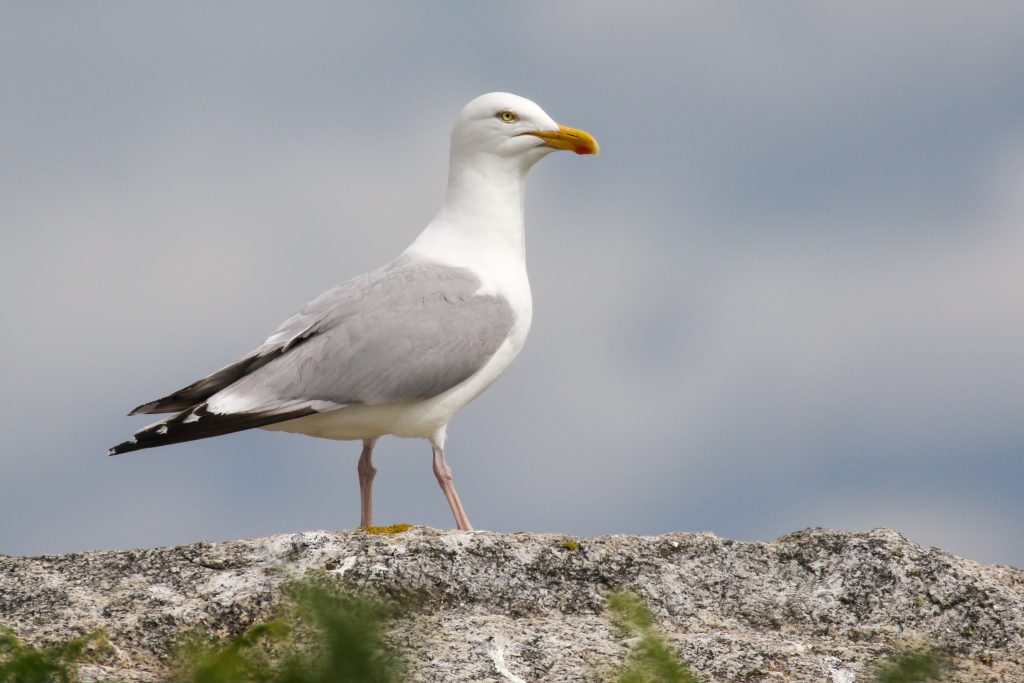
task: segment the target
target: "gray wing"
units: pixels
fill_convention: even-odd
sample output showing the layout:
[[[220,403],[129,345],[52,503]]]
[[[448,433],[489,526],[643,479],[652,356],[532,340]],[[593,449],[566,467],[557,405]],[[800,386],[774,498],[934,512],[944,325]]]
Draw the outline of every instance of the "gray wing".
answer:
[[[401,260],[345,283],[319,296],[282,324],[261,346],[239,361],[167,397],[141,406],[133,412],[175,412],[187,409],[220,393],[251,412],[302,401],[325,401],[339,406],[354,403],[372,404],[429,398],[457,385],[479,370],[508,336],[515,318],[508,301],[496,296],[477,294],[481,281],[468,270]]]
[[[459,384],[479,370],[508,337],[515,316],[506,299],[477,293],[481,282],[468,270],[402,260],[327,291],[286,321],[260,347],[237,362],[162,399],[141,406],[132,413],[177,412],[174,416],[139,430],[132,438],[109,449],[111,455],[225,434],[284,421],[355,403],[372,404],[429,398]]]

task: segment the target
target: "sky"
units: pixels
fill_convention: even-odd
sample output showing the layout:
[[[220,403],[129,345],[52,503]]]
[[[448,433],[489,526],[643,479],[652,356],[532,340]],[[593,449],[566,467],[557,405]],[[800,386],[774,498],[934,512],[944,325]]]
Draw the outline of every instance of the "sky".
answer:
[[[882,526],[980,562],[1024,565],[1024,4],[1013,2],[709,2],[632,6],[615,2],[501,3],[5,3],[0,10],[0,428],[0,553],[14,555],[157,546],[316,529],[350,529],[358,523],[357,444],[257,431],[107,458],[105,450],[151,420],[124,417],[128,409],[188,384],[255,348],[287,315],[325,289],[395,258],[434,215],[446,183],[448,133],[461,106],[483,92],[503,89],[535,100],[558,122],[589,130],[602,145],[599,158],[554,154],[531,170],[527,196],[527,248],[535,315],[527,346],[505,376],[452,420],[446,451],[465,510],[478,529],[586,534],[710,531],[727,538],[768,541],[806,526],[861,530]],[[389,437],[376,446],[375,521],[451,527],[451,514],[432,475],[428,443]]]

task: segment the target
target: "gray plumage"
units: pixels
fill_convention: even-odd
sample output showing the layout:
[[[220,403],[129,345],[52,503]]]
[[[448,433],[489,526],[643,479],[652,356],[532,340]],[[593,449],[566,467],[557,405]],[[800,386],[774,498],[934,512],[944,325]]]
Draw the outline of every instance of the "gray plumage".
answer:
[[[258,348],[238,361],[170,395],[135,408],[132,414],[185,411],[196,416],[186,421],[182,415],[140,431],[133,440],[111,448],[113,454],[271,424],[278,410],[282,420],[296,418],[295,406],[323,402],[338,407],[355,403],[368,405],[430,398],[454,387],[481,369],[510,333],[515,317],[505,298],[478,293],[481,280],[465,269],[400,259],[391,264],[344,283],[320,295],[287,320]],[[204,402],[221,392],[240,397],[244,407],[237,412],[259,415],[259,425],[209,412]],[[211,428],[213,422],[222,422],[224,429]]]
[[[512,310],[503,298],[475,295],[481,283],[469,270],[410,262],[398,262],[336,287],[311,302],[288,321],[269,339],[272,349],[282,344],[293,348],[259,370],[239,380],[231,389],[252,397],[266,396],[267,401],[322,400],[341,405],[353,403],[373,404],[430,398],[456,385],[479,370],[507,337],[513,322]]]

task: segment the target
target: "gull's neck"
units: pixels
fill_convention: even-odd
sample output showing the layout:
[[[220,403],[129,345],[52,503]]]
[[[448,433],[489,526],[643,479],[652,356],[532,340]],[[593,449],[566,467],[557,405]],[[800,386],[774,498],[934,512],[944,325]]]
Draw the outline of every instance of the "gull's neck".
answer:
[[[465,159],[452,154],[446,196],[437,215],[405,252],[408,256],[469,268],[479,273],[517,266],[525,270],[524,204],[526,171],[521,161],[490,156]]]

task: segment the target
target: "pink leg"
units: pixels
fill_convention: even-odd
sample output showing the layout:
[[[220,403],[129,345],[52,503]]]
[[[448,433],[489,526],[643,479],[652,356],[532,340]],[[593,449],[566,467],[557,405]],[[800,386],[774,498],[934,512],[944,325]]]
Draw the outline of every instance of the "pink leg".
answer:
[[[433,446],[433,471],[451,508],[458,530],[472,530],[472,527],[464,511],[452,481],[452,472],[445,459],[443,447]]]
[[[357,467],[359,478],[361,501],[361,514],[360,527],[365,528],[372,525],[372,483],[377,471],[372,464],[372,449],[376,440],[363,440],[363,446]]]

